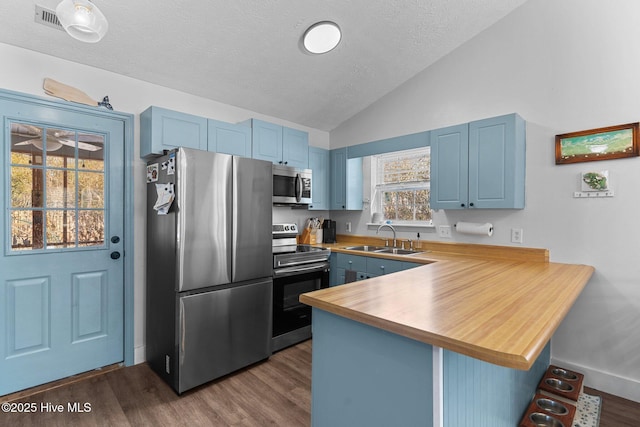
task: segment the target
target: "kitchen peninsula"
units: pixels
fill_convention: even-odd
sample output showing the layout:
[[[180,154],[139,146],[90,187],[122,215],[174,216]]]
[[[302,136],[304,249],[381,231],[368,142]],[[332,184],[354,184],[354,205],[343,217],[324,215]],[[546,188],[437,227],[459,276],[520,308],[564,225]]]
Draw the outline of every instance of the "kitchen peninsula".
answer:
[[[520,248],[514,248],[514,256],[484,258],[477,254],[458,255],[434,251],[413,255],[404,259],[428,264],[407,270],[301,295],[300,301],[313,307],[312,424],[316,426],[377,425],[463,426],[510,427],[518,424],[550,360],[550,339],[591,277],[594,267],[548,262],[548,256],[527,258]],[[485,247],[478,253],[502,253]]]

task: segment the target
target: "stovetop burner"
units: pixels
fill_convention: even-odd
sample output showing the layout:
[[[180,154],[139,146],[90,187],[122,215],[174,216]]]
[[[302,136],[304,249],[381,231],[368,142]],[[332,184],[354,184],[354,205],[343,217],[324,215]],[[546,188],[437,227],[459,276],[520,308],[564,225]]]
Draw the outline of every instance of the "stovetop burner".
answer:
[[[331,250],[324,248],[311,246],[309,245],[296,244],[296,238],[298,229],[296,224],[273,224],[272,229],[272,247],[275,269],[287,266],[287,267],[297,265],[321,262],[326,262],[330,255]]]

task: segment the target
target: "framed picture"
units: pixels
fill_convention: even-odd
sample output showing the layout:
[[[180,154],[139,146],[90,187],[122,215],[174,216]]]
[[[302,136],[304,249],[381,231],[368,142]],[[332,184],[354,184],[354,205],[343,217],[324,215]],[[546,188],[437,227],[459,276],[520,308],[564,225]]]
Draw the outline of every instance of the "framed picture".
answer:
[[[555,141],[555,150],[556,164],[562,164],[622,158],[639,156],[638,133],[640,122],[628,124],[601,128],[557,135]]]

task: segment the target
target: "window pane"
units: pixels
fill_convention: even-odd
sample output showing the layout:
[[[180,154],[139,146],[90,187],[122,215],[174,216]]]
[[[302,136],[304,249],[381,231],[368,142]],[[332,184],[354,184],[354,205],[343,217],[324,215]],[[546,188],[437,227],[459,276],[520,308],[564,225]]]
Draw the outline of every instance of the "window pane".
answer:
[[[11,123],[11,150],[12,154],[11,159],[12,163],[16,164],[33,165],[41,165],[43,160],[43,139],[42,141],[43,128],[22,123]]]
[[[47,208],[73,208],[75,205],[75,172],[66,170],[47,170]]]
[[[397,215],[396,210],[396,204],[397,192],[383,192],[382,206],[384,217],[384,219],[396,219]]]
[[[104,173],[95,172],[78,172],[78,207],[83,208],[104,208]]]
[[[416,201],[416,220],[424,220],[426,221],[431,220],[431,211],[429,208],[429,198],[430,194],[429,190],[418,190],[415,195]]]
[[[43,226],[42,222],[43,214],[42,210],[29,211],[31,210],[15,210],[11,212],[11,228],[12,250],[18,250],[43,249]]]
[[[78,169],[98,171],[104,171],[104,138],[102,135],[90,134],[78,134],[79,143],[79,149],[78,153],[79,157],[79,162]]]
[[[398,193],[398,208],[397,219],[400,220],[410,221],[414,219],[413,215],[414,197],[414,191],[402,191]]]
[[[40,169],[16,166],[11,166],[11,206],[19,208],[34,207],[43,207],[43,176],[42,178],[43,171]]]
[[[100,210],[96,211],[86,211],[79,211],[78,224],[78,234],[79,246],[98,246],[104,244],[104,211]]]
[[[49,210],[47,213],[47,249],[58,249],[62,248],[75,247],[75,211],[71,210]]]

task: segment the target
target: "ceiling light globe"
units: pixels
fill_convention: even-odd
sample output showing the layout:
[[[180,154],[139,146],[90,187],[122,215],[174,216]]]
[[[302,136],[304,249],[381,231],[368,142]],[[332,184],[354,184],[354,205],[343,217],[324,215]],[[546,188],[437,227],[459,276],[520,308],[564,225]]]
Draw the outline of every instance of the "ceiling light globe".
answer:
[[[321,54],[326,53],[332,50],[340,43],[341,37],[341,31],[339,27],[336,23],[328,21],[321,22],[318,22],[307,29],[303,37],[303,45],[306,51],[313,54]]]
[[[78,40],[85,42],[94,43],[100,41],[104,36],[108,29],[108,23],[105,17],[99,9],[92,3],[88,0],[64,0],[58,4],[56,11],[56,15],[60,23],[68,34]]]

